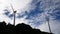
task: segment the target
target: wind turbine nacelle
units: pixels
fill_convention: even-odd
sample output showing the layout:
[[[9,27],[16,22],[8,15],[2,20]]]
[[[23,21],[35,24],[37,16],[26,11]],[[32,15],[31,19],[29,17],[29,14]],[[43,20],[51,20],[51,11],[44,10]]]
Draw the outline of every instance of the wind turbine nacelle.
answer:
[[[14,11],[15,14],[17,11]]]

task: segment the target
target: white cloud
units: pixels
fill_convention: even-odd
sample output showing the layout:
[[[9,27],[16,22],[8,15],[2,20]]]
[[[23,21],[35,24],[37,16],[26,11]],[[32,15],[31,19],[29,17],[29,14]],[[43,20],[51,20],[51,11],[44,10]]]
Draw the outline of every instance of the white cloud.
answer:
[[[48,25],[47,23],[45,23],[46,22],[45,17],[46,17],[47,13],[53,13],[53,10],[57,8],[60,8],[59,6],[60,6],[60,3],[59,2],[60,2],[60,0],[41,0],[41,6],[40,7],[44,11],[45,14],[43,14],[43,17],[42,14],[41,15],[40,14],[37,16],[36,17],[31,17],[31,19],[28,22],[30,21],[31,22],[39,21],[39,19],[44,21],[43,24],[41,24],[40,26],[37,27],[38,29],[41,29],[43,31],[49,32]],[[58,20],[52,20],[56,18],[53,18],[53,16],[50,16],[49,14],[48,15],[50,17],[50,25],[51,25],[51,29],[52,29],[52,31],[54,34],[59,34],[60,33],[60,28],[59,27],[60,27],[59,23],[60,24]],[[31,26],[34,27],[34,25]],[[58,4],[55,4],[58,3]],[[54,14],[55,15],[55,14]],[[45,21],[44,20],[45,20]],[[32,23],[31,24],[32,24]],[[36,28],[36,27],[35,28]]]
[[[16,9],[17,11],[17,13],[22,13],[23,11],[24,9],[24,11],[28,9],[25,8],[28,8],[29,3],[33,0],[0,0],[0,4],[1,2],[0,7],[0,21],[6,21],[8,23],[9,21],[12,25],[13,24],[13,20],[12,20],[7,16],[3,14],[7,11],[2,11],[6,9],[10,11],[10,15],[11,14],[13,13],[11,7],[10,3],[11,3],[15,11]],[[26,17],[24,16],[23,18],[19,19],[16,18],[16,22],[20,22],[20,23],[25,22],[26,22],[24,18]],[[18,24],[19,23],[17,23],[17,24]]]
[[[53,10],[59,6],[59,3],[58,5],[54,5],[59,2],[60,2],[59,0],[38,0],[41,1],[41,6],[40,7],[44,12],[45,13],[44,16],[42,12],[42,14],[38,14],[36,17],[32,17],[31,15],[31,19],[26,20],[25,18],[28,16],[23,16],[25,17],[18,19],[17,17],[16,20],[16,24],[24,22],[24,23],[28,24],[35,28],[42,29],[40,30],[49,32],[47,23],[45,23],[45,18],[46,12],[47,14],[49,10],[49,13],[53,13]],[[13,24],[13,20],[10,19],[10,18],[3,14],[5,11],[3,11],[6,7],[10,8],[8,9],[11,10],[11,7],[9,3],[12,3],[14,9],[18,11],[19,12],[16,12],[21,14],[27,10],[29,14],[31,12],[28,10],[32,10],[36,8],[35,4],[39,1],[37,1],[34,5],[34,3],[30,4],[28,3],[31,3],[32,0],[31,1],[29,0],[0,0],[0,21],[4,21],[3,20],[7,22],[7,23],[11,22],[9,23]],[[49,15],[51,20],[50,23],[51,27],[53,33],[58,34],[60,34],[59,32],[60,32],[59,26],[60,28],[60,23],[57,21],[52,20],[53,19],[52,16]],[[35,26],[30,24],[34,24],[31,22],[37,22],[38,21],[44,21],[41,23],[44,23],[39,26],[37,27],[34,27]],[[32,23],[27,23],[30,22]],[[50,2],[51,2],[51,3],[50,4]]]

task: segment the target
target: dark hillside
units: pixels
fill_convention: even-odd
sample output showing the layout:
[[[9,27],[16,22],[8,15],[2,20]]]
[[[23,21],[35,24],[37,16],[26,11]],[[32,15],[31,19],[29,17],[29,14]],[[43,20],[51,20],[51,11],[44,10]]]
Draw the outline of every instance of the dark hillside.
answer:
[[[10,24],[6,25],[7,24],[3,21],[4,22],[0,22],[0,34],[4,33],[5,34],[51,34],[53,33],[43,32],[38,29],[34,29],[28,25],[23,23],[21,24],[19,24],[15,26]]]

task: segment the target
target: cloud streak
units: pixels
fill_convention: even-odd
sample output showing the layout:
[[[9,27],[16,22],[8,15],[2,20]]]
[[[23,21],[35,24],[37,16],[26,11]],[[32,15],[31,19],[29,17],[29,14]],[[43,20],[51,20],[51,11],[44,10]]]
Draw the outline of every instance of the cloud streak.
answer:
[[[13,7],[16,11],[17,9],[16,18],[16,22],[20,22],[20,23],[24,22],[23,23],[31,25],[33,28],[37,28],[42,30],[43,31],[49,32],[48,27],[46,20],[46,18],[44,17],[49,16],[50,20],[50,22],[51,28],[53,33],[58,34],[59,34],[60,30],[59,27],[60,27],[59,23],[60,25],[59,21],[60,23],[60,6],[59,8],[60,4],[60,0],[30,0],[32,1],[26,0],[20,0],[22,1],[18,0],[12,0],[9,2],[13,3]],[[0,11],[1,11],[0,16],[0,21],[4,21],[3,20],[7,22],[11,22],[12,22],[13,25],[13,18],[12,20],[11,17],[14,18],[11,16],[14,16],[10,14],[14,14],[13,13],[9,4],[8,5],[7,11],[5,10],[6,11],[2,11],[6,8],[6,4],[4,2],[1,6]],[[17,24],[19,23],[15,23]],[[20,1],[20,2],[19,3],[19,1]],[[23,2],[24,2],[24,3],[23,4]],[[5,6],[2,6],[3,5]],[[22,5],[23,5],[23,6],[22,7]],[[1,10],[1,8],[2,8],[2,9]],[[8,20],[9,20],[10,21],[8,21]],[[53,27],[54,27],[54,28],[53,29]]]

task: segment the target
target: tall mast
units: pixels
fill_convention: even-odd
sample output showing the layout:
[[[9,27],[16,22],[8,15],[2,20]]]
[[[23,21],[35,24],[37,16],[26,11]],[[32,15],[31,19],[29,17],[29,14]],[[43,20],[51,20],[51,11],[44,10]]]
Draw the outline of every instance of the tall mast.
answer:
[[[44,12],[43,15],[45,18],[47,22],[48,26],[49,32],[52,33],[50,25],[50,21],[49,23],[50,20],[49,15]]]
[[[49,22],[49,18],[50,17],[46,16],[46,20],[48,24],[48,26],[50,33],[52,33],[51,30],[50,23]]]
[[[14,11],[12,4],[11,3],[11,7],[13,11],[14,20],[13,21],[13,25],[15,25],[16,16],[16,12],[18,11]]]

